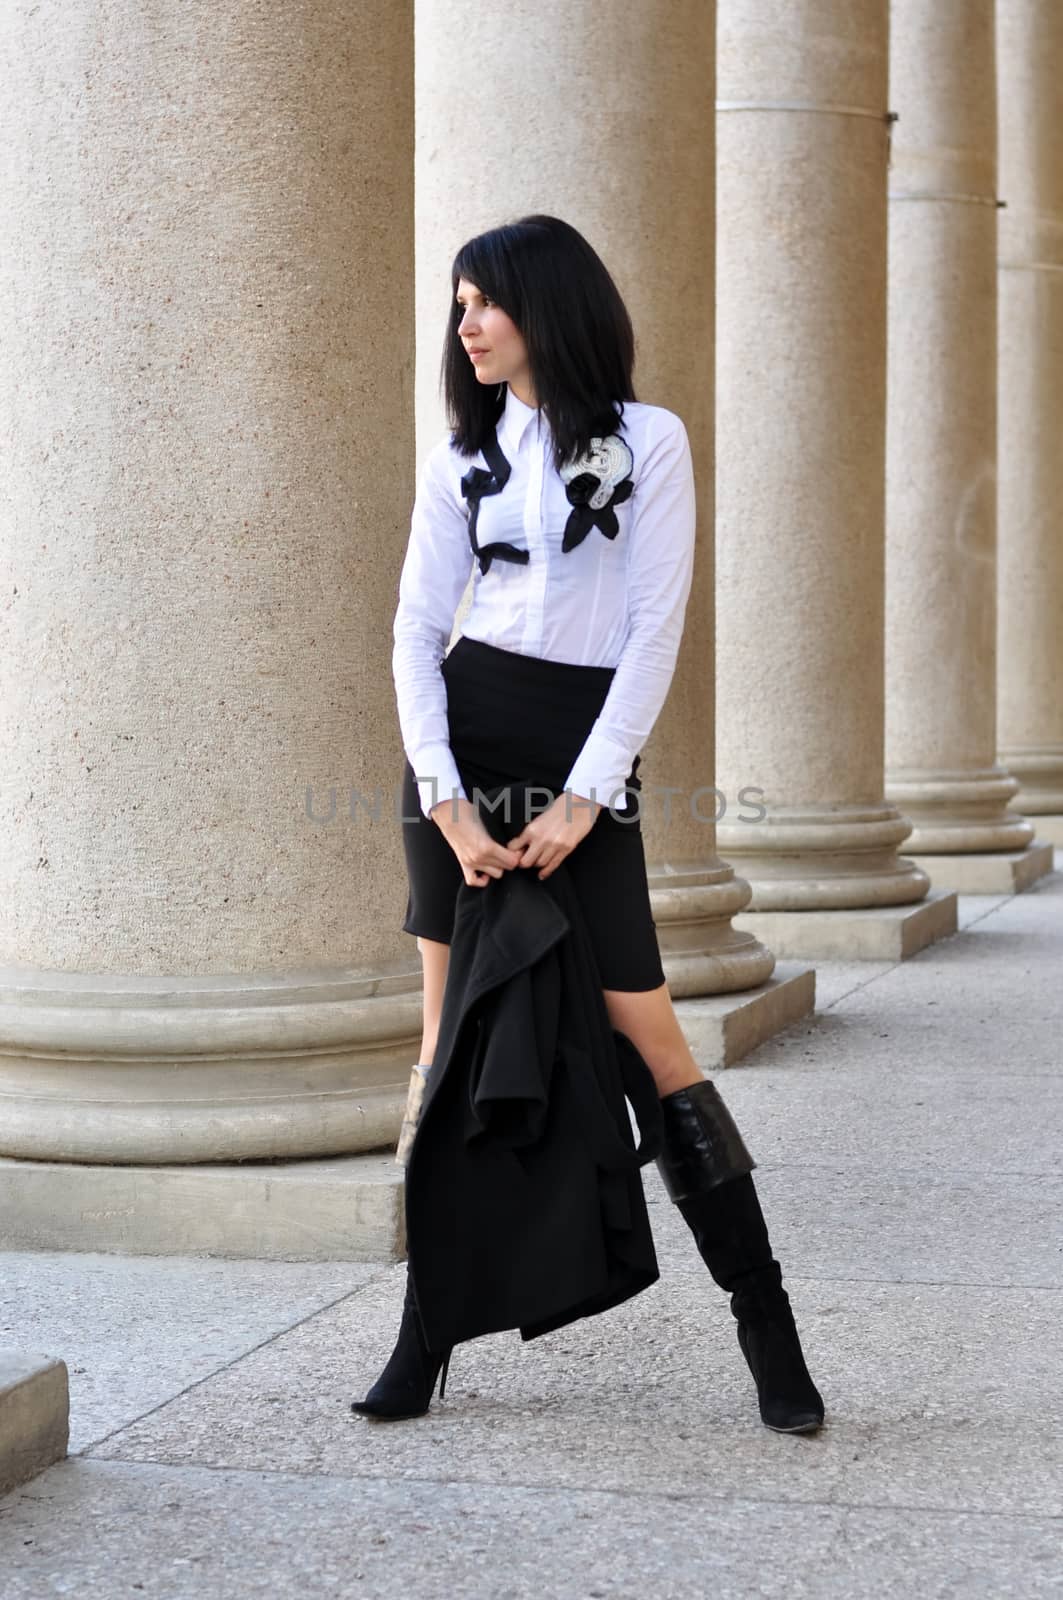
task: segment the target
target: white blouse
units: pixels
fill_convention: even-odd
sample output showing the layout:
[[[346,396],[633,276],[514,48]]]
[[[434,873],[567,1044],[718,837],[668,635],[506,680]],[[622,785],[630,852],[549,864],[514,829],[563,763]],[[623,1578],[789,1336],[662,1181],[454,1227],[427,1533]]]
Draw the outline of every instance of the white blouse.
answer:
[[[467,799],[449,743],[445,681],[438,669],[447,652],[458,605],[475,562],[473,600],[459,633],[507,650],[567,663],[616,667],[608,694],[564,785],[575,795],[607,805],[618,795],[668,696],[692,580],[695,539],[694,477],[688,439],[682,419],[662,407],[626,401],[620,432],[633,457],[631,498],[613,507],[620,529],[612,540],[594,525],[576,548],[562,551],[562,536],[573,507],[552,461],[552,438],[545,417],[508,390],[496,437],[512,473],[502,492],[481,497],[475,536],[480,549],[498,540],[528,553],[527,564],[493,557],[485,573],[473,555],[461,479],[473,466],[488,467],[483,455],[461,456],[444,437],[424,463],[413,510],[410,538],[400,579],[392,665],[403,746],[416,776],[422,812],[455,794]]]

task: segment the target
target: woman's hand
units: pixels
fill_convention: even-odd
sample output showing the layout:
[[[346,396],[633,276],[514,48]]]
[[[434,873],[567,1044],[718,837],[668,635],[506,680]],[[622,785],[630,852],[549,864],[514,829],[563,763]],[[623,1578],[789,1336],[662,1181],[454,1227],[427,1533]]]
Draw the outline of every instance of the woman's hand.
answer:
[[[520,854],[497,842],[484,825],[477,806],[465,798],[458,797],[440,802],[431,808],[430,817],[439,827],[458,858],[466,883],[473,887],[485,887],[489,878],[500,878],[503,872],[520,864]]]
[[[524,867],[540,866],[539,880],[547,879],[589,832],[603,807],[598,803],[565,791],[554,800],[549,807],[529,822],[519,835],[509,841],[510,850],[524,851],[518,864]]]

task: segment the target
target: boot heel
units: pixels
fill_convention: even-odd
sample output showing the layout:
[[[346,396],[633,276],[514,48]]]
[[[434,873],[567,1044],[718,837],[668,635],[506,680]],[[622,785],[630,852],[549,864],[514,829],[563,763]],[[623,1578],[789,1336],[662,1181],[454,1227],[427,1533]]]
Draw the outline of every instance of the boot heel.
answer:
[[[442,1363],[438,1395],[441,1401],[444,1397],[446,1381],[449,1369],[449,1365],[452,1352],[452,1348],[447,1350]]]

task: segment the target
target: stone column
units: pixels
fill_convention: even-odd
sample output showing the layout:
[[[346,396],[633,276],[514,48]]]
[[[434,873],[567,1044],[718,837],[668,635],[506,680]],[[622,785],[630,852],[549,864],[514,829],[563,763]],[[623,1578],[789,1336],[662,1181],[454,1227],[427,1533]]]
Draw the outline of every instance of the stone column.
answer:
[[[420,960],[400,925],[406,893],[394,790],[402,753],[387,660],[413,477],[412,8],[386,0],[362,0],[342,12],[323,0],[256,10],[192,6],[113,4],[101,30],[94,6],[17,7],[6,20],[0,207],[8,233],[0,289],[0,430],[6,443],[0,516],[4,591],[0,913],[0,1155],[44,1162],[152,1165],[336,1155],[393,1139],[420,1028]],[[226,1242],[221,1219],[198,1231],[172,1206],[168,1224],[189,1248]],[[136,1222],[111,1226],[112,1207],[91,1228],[95,1248],[126,1248]],[[273,1226],[282,1233],[285,1202],[275,1183]],[[360,1221],[349,1208],[346,1246],[356,1245]]]
[[[643,755],[643,824],[654,913],[671,995],[702,996],[758,986],[771,973],[775,959],[751,934],[735,932],[730,917],[748,901],[749,889],[716,854],[713,794],[713,561],[712,534],[713,432],[713,218],[712,151],[713,7],[702,0],[623,0],[605,9],[589,0],[487,0],[476,8],[475,48],[471,53],[466,0],[418,0],[417,149],[418,443],[422,456],[446,429],[437,386],[454,254],[468,236],[536,210],[560,216],[585,234],[614,275],[631,312],[638,342],[636,394],[679,413],[687,427],[694,457],[699,505],[697,567],[671,694]],[[669,821],[655,785],[679,790]],[[698,785],[709,786],[697,805],[688,803]]]
[[[970,892],[1009,892],[1050,867],[1041,848],[1029,851],[1034,826],[1007,808],[1019,785],[996,761],[996,143],[993,0],[894,0],[891,15],[891,99],[899,117],[893,137],[890,182],[887,480],[887,794],[915,824],[906,846],[935,883]]]
[[[1016,802],[1036,823],[1039,837],[1063,845],[1063,373],[1063,8],[1051,0],[997,0],[1000,190],[1006,205],[999,218],[999,501],[1000,581],[999,604],[999,757],[1022,784]]]
[[[883,795],[884,475],[886,330],[887,0],[720,0],[718,40],[717,644],[718,780],[733,808],[719,830],[721,847],[753,888],[752,911],[739,925],[761,927],[779,953],[900,955],[953,926],[954,901],[900,912],[927,896],[928,878],[897,852],[911,824]]]

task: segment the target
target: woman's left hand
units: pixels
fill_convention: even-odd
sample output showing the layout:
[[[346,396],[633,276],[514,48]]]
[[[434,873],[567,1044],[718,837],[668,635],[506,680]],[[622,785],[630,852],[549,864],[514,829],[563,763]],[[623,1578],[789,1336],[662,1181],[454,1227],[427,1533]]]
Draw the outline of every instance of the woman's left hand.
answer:
[[[565,791],[541,813],[530,821],[520,833],[508,842],[508,849],[523,851],[520,867],[539,866],[539,880],[546,879],[590,831],[603,807],[598,803]]]

